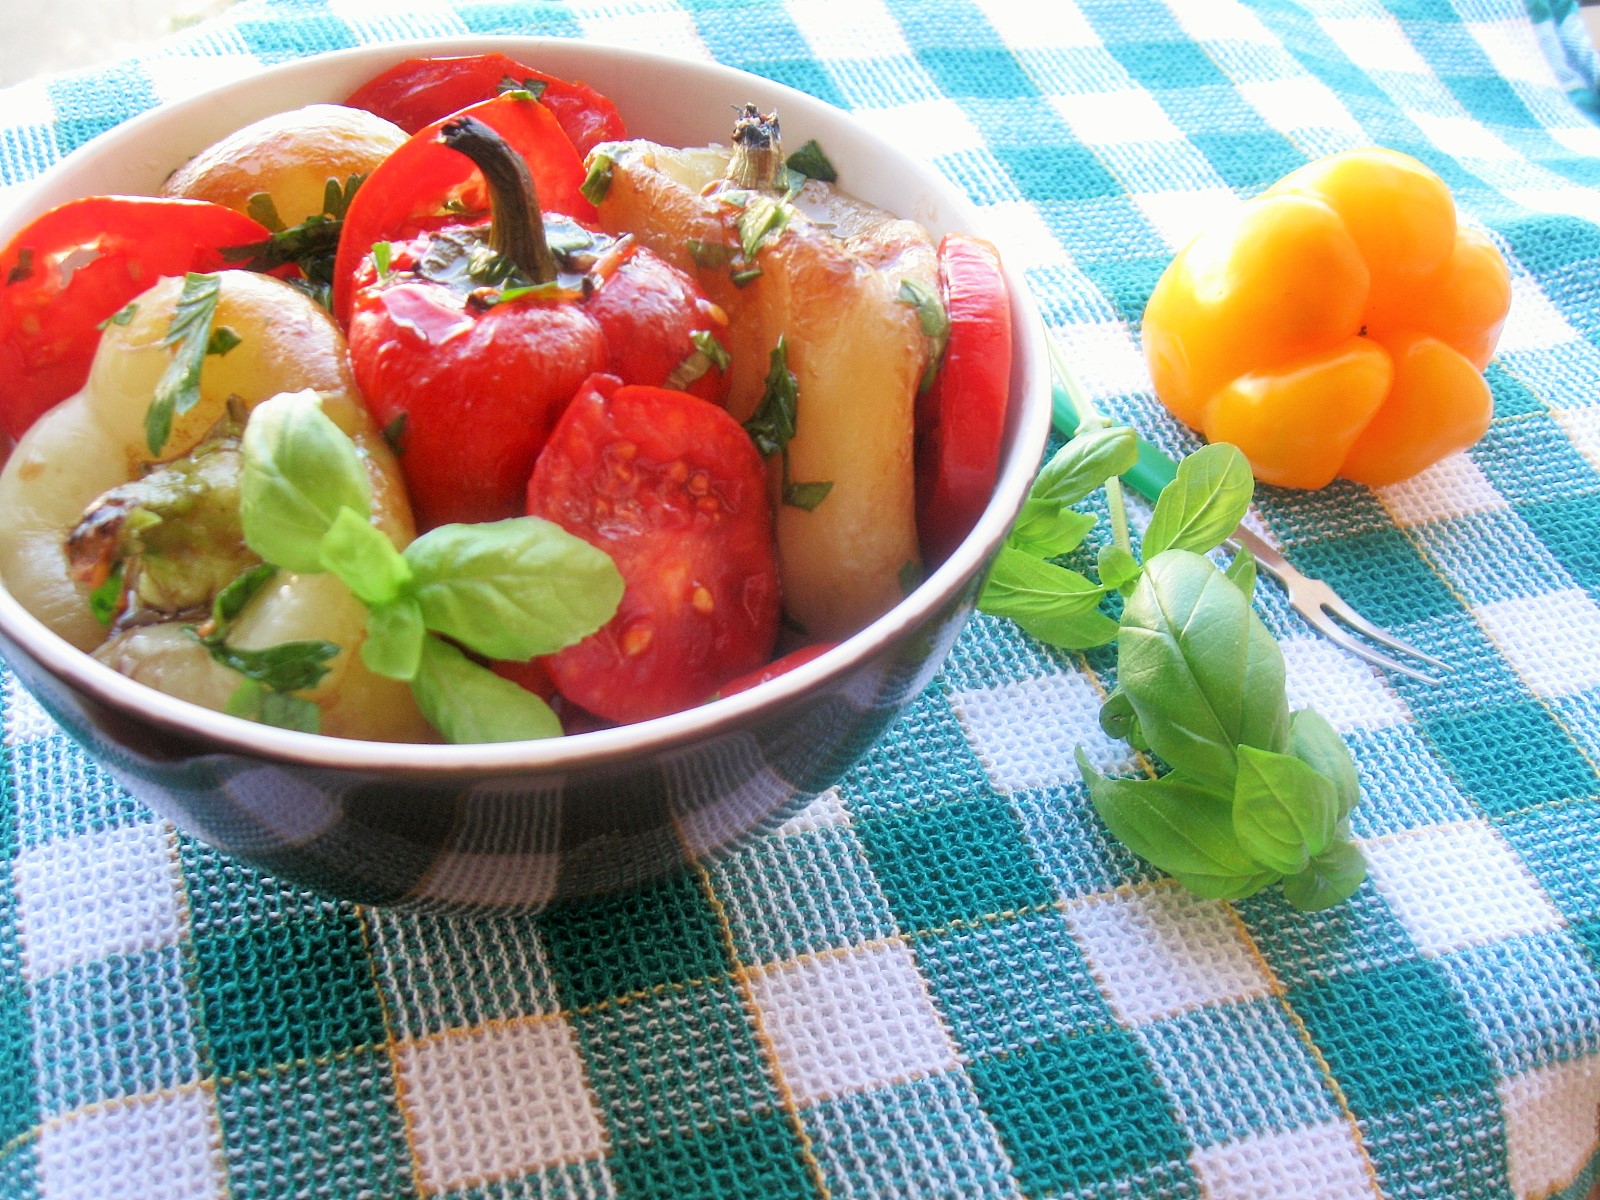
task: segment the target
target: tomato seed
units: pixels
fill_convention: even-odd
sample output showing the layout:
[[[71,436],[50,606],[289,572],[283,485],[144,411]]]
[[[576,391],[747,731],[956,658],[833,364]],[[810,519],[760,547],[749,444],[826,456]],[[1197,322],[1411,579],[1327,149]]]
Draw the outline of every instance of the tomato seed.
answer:
[[[631,658],[643,654],[653,642],[654,632],[652,625],[645,622],[636,622],[624,630],[621,641],[624,654]]]
[[[703,615],[710,615],[715,609],[715,600],[710,591],[702,585],[696,587],[691,595],[691,605],[695,610]]]

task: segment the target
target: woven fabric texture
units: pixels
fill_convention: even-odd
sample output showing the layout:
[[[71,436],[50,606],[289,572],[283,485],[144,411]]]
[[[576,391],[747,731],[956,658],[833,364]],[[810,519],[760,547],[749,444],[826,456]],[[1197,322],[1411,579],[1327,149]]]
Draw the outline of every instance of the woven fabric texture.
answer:
[[[604,1197],[1149,1197],[1163,1200],[1583,1198],[1600,1167],[1600,144],[1595,63],[1571,0],[1150,0],[787,0],[456,0],[245,0],[223,17],[107,68],[38,80],[0,92],[0,185],[10,189],[134,113],[268,63],[377,40],[468,32],[585,36],[722,61],[793,85],[897,130],[981,205],[1005,254],[1024,267],[1056,338],[1096,402],[1173,451],[1195,444],[1155,403],[1138,349],[1139,314],[1163,265],[1198,226],[1312,156],[1375,142],[1416,155],[1438,171],[1512,264],[1515,300],[1491,379],[1497,416],[1482,444],[1400,487],[1260,494],[1262,530],[1374,620],[1455,665],[1446,687],[1381,674],[1314,636],[1267,583],[1259,602],[1289,662],[1291,700],[1318,705],[1350,743],[1366,785],[1352,824],[1372,872],[1352,901],[1320,915],[1291,911],[1275,888],[1237,904],[1194,900],[1111,842],[1087,801],[1071,752],[1117,761],[1095,720],[1113,659],[1058,654],[988,617],[971,623],[935,685],[840,784],[775,834],[639,895],[544,915],[472,919],[359,909],[321,900],[231,863],[155,818],[102,774],[7,675],[0,696],[0,1197],[4,1200]]]

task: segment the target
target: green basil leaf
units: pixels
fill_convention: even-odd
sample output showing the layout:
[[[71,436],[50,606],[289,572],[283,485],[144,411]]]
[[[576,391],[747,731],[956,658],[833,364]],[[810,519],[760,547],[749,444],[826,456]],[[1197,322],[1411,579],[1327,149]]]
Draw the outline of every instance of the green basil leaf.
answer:
[[[1204,553],[1218,546],[1232,534],[1248,511],[1255,482],[1248,462],[1238,448],[1226,443],[1213,443],[1179,461],[1176,478],[1161,491],[1143,541],[1143,550],[1146,561],[1168,548]]]
[[[1233,825],[1241,847],[1263,867],[1288,876],[1304,869],[1311,858],[1325,850],[1333,839],[1338,816],[1334,785],[1301,759],[1241,745],[1238,752],[1238,769],[1233,798]]]
[[[224,640],[232,624],[258,592],[276,575],[278,568],[270,564],[260,564],[242,573],[221,590],[213,600],[211,625],[208,640]]]
[[[1306,708],[1293,713],[1290,724],[1290,751],[1332,783],[1337,799],[1337,816],[1340,821],[1345,820],[1359,801],[1360,783],[1355,764],[1347,745],[1331,724],[1314,709]]]
[[[798,381],[794,373],[787,368],[787,340],[781,333],[774,348],[769,355],[769,368],[762,395],[750,417],[743,426],[764,459],[784,450],[797,430]]]
[[[1281,877],[1275,873],[1269,871],[1247,876],[1211,876],[1182,873],[1174,873],[1173,878],[1188,890],[1203,899],[1216,900],[1238,900],[1253,895]]]
[[[823,151],[815,138],[808,140],[786,158],[785,164],[789,169],[809,178],[828,183],[837,183],[838,175],[836,169]]]
[[[1079,433],[1056,452],[1041,470],[1030,492],[1030,500],[1046,501],[1064,507],[1079,502],[1104,485],[1109,478],[1123,474],[1134,466],[1138,459],[1137,438],[1133,430],[1125,425]]]
[[[272,691],[255,680],[246,678],[231,694],[223,709],[227,714],[267,725],[314,734],[320,733],[320,710],[317,705],[303,698]]]
[[[1122,590],[1136,580],[1142,568],[1133,555],[1119,546],[1108,545],[1101,548],[1097,556],[1097,568],[1102,585],[1110,590]]]
[[[188,631],[205,645],[214,660],[273,691],[284,693],[309,690],[317,686],[327,674],[329,661],[338,654],[340,647],[332,642],[317,640],[292,641],[258,649],[235,648],[222,642],[201,640],[189,626]]]
[[[322,572],[321,543],[343,507],[363,517],[370,513],[370,487],[364,467],[350,438],[324,414],[314,392],[280,394],[254,407],[244,431],[241,447],[240,512],[246,544],[264,560],[295,572],[312,573]]]
[[[1171,765],[1231,791],[1236,770],[1236,747],[1243,743],[1279,753],[1287,749],[1287,711],[1282,653],[1239,589],[1203,556],[1183,550],[1169,550],[1149,560],[1124,610],[1118,648],[1118,685],[1127,693],[1154,752]]]
[[[1113,691],[1099,710],[1099,723],[1103,731],[1109,736],[1127,741],[1134,749],[1142,751],[1149,749],[1139,726],[1138,717],[1125,693],[1119,689]]]
[[[271,194],[267,192],[257,192],[250,195],[247,201],[246,214],[271,232],[281,231],[284,227],[284,223]]]
[[[425,718],[451,743],[470,744],[559,737],[563,732],[558,717],[539,696],[469,660],[460,650],[436,638],[426,637],[423,643],[419,666],[412,683],[412,691]]]
[[[103,331],[112,326],[127,326],[138,311],[138,301],[130,301],[126,306],[97,324],[96,328]]]
[[[1241,546],[1225,572],[1226,576],[1238,586],[1248,599],[1253,599],[1257,574],[1257,565],[1255,557],[1247,547]]]
[[[1106,590],[1079,573],[1040,560],[1008,546],[1003,546],[984,584],[978,600],[978,609],[991,615],[1009,618],[1039,640],[1066,649],[1080,649],[1105,644],[1117,636],[1117,623],[1096,610]]]
[[[159,454],[170,436],[174,416],[189,412],[198,402],[201,371],[211,339],[211,327],[220,291],[220,277],[215,274],[191,273],[186,274],[162,347],[177,347],[156,383],[152,401],[146,415],[145,426],[147,444],[151,454]]]
[[[371,524],[370,520],[348,507],[342,507],[322,539],[319,553],[322,568],[334,574],[346,584],[354,595],[370,608],[394,601],[411,579],[410,567],[383,532]]]
[[[781,489],[781,499],[783,504],[809,512],[815,510],[826,498],[834,485],[832,481],[797,483],[785,482]]]
[[[1341,903],[1355,893],[1366,877],[1367,869],[1361,850],[1350,841],[1338,840],[1313,859],[1303,871],[1287,877],[1283,881],[1284,896],[1290,905],[1301,911],[1316,911]]]
[[[730,265],[735,255],[734,248],[721,243],[697,239],[687,239],[686,248],[692,262],[698,267],[712,269],[720,269]]]
[[[1078,547],[1097,524],[1097,517],[1092,514],[1081,513],[1049,501],[1029,500],[1024,505],[1007,539],[1008,546],[1040,558],[1056,558]]]
[[[553,523],[532,516],[474,525],[449,524],[431,530],[409,546],[404,556],[413,573],[412,594],[420,605],[426,626],[489,658],[523,660],[556,651],[594,632],[613,616],[623,594],[623,579],[608,555]]]
[[[361,647],[361,657],[367,667],[380,676],[405,681],[413,679],[419,669],[426,633],[421,607],[411,597],[401,597],[395,601],[370,608],[368,613],[366,638]]]
[[[1115,837],[1128,849],[1163,872],[1197,878],[1246,879],[1262,874],[1262,869],[1240,845],[1233,828],[1231,797],[1226,793],[1176,772],[1158,779],[1109,779],[1095,770],[1080,747],[1076,758],[1095,808]]]
[[[736,221],[742,254],[747,261],[753,263],[761,247],[778,237],[788,225],[793,208],[774,197],[765,195],[755,195],[742,209]]]

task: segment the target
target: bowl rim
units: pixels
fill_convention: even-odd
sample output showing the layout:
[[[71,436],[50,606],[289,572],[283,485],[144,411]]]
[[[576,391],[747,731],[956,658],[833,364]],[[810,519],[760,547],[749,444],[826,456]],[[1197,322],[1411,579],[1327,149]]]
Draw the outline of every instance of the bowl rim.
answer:
[[[989,502],[966,537],[949,556],[893,608],[820,655],[744,692],[642,722],[548,739],[470,744],[384,742],[324,736],[259,724],[173,697],[121,674],[62,639],[26,610],[0,579],[0,633],[44,670],[93,700],[181,737],[209,744],[206,750],[301,766],[440,777],[559,772],[659,755],[754,725],[893,648],[901,639],[948,604],[997,552],[1034,480],[1049,435],[1051,387],[1043,321],[1017,263],[1002,261],[1012,306],[1014,386],[1001,467]],[[114,140],[133,138],[233,97],[284,85],[299,75],[330,79],[361,64],[370,75],[408,58],[503,51],[514,57],[554,52],[554,57],[622,59],[630,68],[703,71],[731,86],[756,86],[790,109],[824,112],[853,125],[875,143],[882,140],[852,113],[776,81],[708,60],[695,60],[591,39],[505,35],[455,35],[380,43],[289,60],[141,113],[85,143],[14,192],[0,221],[0,241],[8,240],[20,225],[52,206],[38,202]],[[986,222],[977,206],[931,164],[884,142],[876,147],[957,213],[966,229],[982,237]],[[315,95],[300,103],[323,102]]]

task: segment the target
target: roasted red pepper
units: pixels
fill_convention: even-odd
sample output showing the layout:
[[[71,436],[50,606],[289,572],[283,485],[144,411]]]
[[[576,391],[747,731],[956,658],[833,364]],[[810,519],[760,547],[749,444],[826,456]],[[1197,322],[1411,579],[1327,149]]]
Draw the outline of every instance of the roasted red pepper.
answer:
[[[688,276],[631,241],[591,231],[570,217],[542,215],[527,165],[495,130],[468,114],[443,123],[438,138],[476,163],[488,183],[492,215],[488,223],[450,225],[370,253],[356,275],[348,333],[353,370],[371,412],[396,445],[420,527],[520,516],[532,467],[557,418],[591,372],[610,372],[626,383],[673,387],[719,402],[725,392],[725,356],[718,338],[726,319]]]

